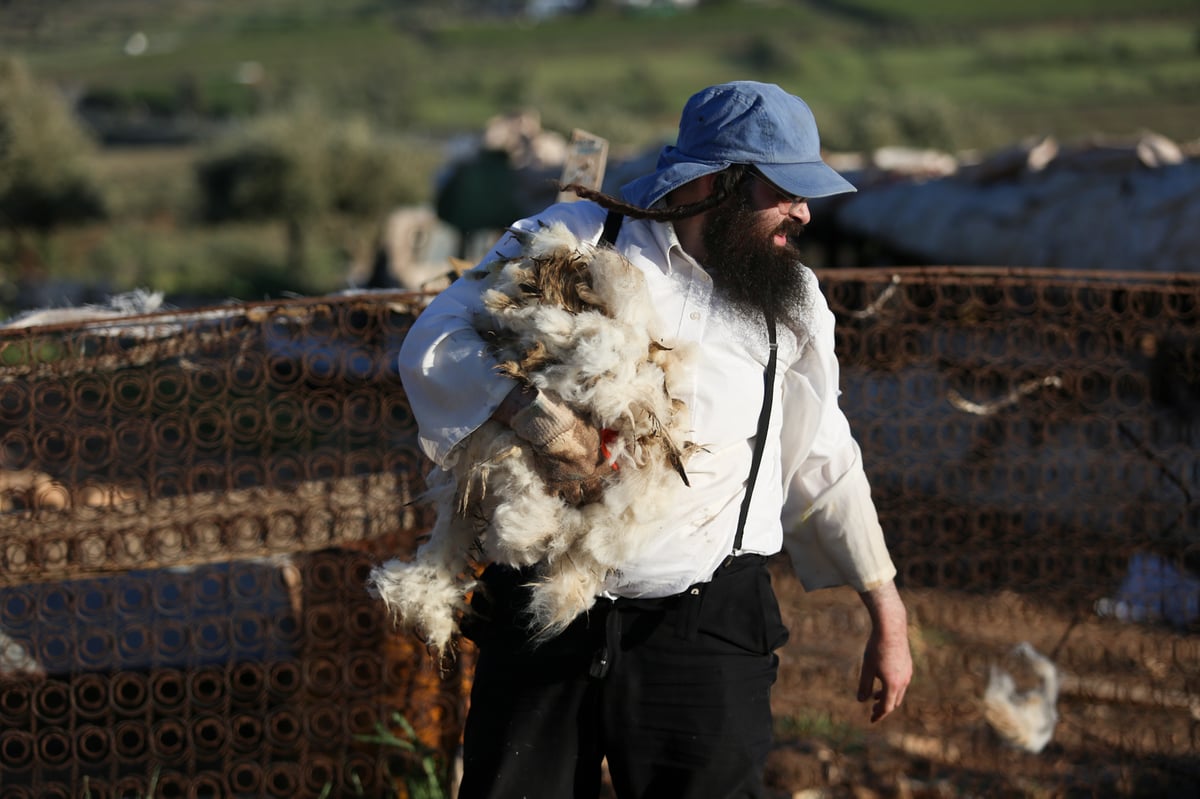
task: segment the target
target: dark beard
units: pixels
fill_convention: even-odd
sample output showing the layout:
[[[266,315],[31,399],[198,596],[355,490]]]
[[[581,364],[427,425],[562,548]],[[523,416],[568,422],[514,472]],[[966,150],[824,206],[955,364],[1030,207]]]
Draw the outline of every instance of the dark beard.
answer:
[[[728,200],[710,211],[702,234],[707,256],[705,264],[712,276],[716,293],[741,314],[760,317],[771,312],[777,320],[786,321],[796,316],[806,300],[806,285],[800,263],[800,254],[794,242],[804,230],[804,225],[790,218],[773,230],[764,230],[743,183],[742,189],[732,193]],[[773,242],[775,232],[787,234],[788,244],[782,248]]]

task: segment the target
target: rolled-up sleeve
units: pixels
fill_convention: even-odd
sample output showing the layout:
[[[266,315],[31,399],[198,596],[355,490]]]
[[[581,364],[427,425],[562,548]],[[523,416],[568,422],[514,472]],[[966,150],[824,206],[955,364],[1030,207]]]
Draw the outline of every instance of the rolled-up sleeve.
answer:
[[[810,590],[847,584],[859,591],[871,590],[893,579],[896,574],[871,495],[858,444],[839,405],[839,368],[834,349],[834,318],[821,297],[818,301],[809,343],[800,359],[784,374],[783,398],[782,459],[784,483],[783,540],[800,581]]]
[[[513,381],[495,372],[495,361],[474,326],[477,316],[483,312],[481,297],[483,282],[468,273],[442,292],[420,313],[405,336],[398,357],[398,368],[407,399],[418,425],[420,446],[429,457],[442,466],[452,465],[455,446],[486,421],[513,387]],[[501,256],[499,248],[484,259],[485,263]],[[502,240],[498,248],[507,246]]]
[[[478,281],[460,279],[437,297],[418,317],[406,335],[399,354],[399,371],[408,401],[418,425],[420,446],[429,457],[442,466],[450,466],[452,449],[464,438],[484,423],[512,388],[512,381],[498,374],[482,340],[469,323],[477,298]]]
[[[513,380],[496,372],[496,363],[476,329],[477,319],[485,312],[482,303],[483,282],[480,271],[490,263],[518,255],[521,246],[514,236],[504,235],[477,267],[438,295],[418,316],[403,340],[398,357],[399,375],[418,426],[420,448],[443,468],[453,465],[456,445],[487,421],[514,386]],[[555,204],[535,217],[516,221],[511,227],[531,231],[560,219],[583,237],[594,241],[599,234],[603,211],[589,202]]]

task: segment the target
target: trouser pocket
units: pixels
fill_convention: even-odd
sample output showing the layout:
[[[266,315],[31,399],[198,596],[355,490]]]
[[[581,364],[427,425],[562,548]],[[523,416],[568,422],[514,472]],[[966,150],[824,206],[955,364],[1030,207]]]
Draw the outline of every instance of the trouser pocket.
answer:
[[[723,642],[752,654],[765,655],[784,645],[788,638],[765,559],[760,556],[747,555],[739,557],[728,569],[718,572],[714,579],[702,586],[702,600],[698,622],[698,630],[700,634]],[[754,559],[743,564],[737,563],[744,558]]]

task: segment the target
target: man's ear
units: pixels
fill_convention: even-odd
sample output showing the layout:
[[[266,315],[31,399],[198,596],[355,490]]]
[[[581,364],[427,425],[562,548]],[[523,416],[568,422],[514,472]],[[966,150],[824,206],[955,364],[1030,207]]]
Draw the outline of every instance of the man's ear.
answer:
[[[668,199],[672,205],[688,205],[703,200],[712,194],[715,183],[715,174],[707,174],[690,181],[671,192]]]

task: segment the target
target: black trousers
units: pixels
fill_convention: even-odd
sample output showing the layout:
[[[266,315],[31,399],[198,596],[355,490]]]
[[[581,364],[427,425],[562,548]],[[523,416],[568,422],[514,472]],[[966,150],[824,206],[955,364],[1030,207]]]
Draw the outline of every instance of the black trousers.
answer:
[[[716,799],[764,796],[763,769],[772,741],[770,694],[779,662],[774,652],[788,637],[762,556],[741,556],[710,581],[666,599],[602,601],[561,635],[536,647],[528,643],[522,610],[526,605],[528,574],[493,565],[483,573],[484,590],[476,592],[473,606],[477,614],[463,630],[480,648],[464,737],[464,772],[459,799],[596,799],[600,789],[602,759],[606,757],[614,788],[620,799]]]

